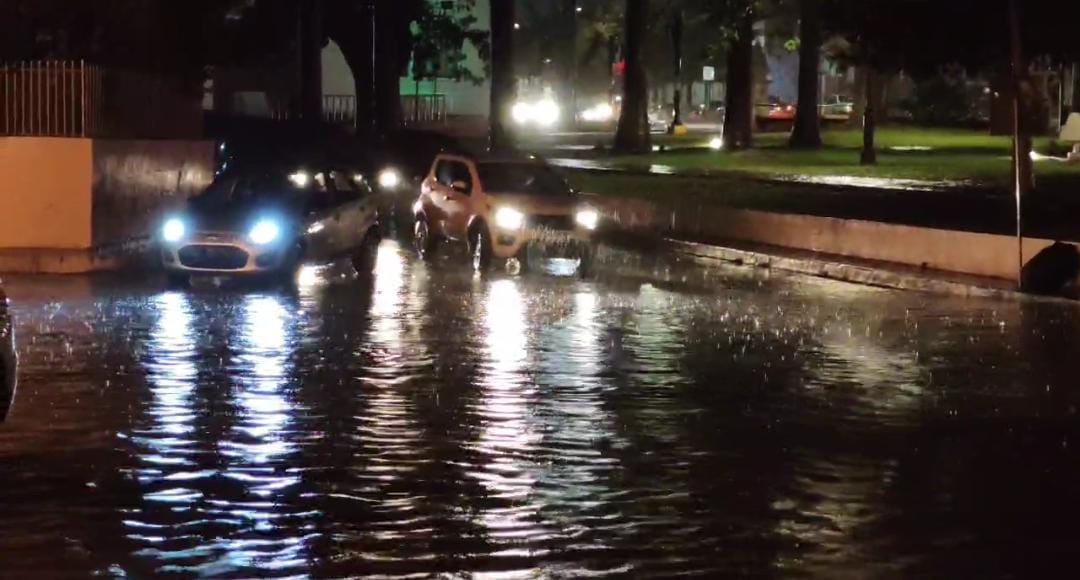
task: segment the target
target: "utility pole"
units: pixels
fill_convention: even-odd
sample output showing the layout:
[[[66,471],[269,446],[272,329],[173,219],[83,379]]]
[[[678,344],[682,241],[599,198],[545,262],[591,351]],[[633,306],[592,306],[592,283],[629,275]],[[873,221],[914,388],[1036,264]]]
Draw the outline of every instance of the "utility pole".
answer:
[[[1031,188],[1033,180],[1033,172],[1031,156],[1032,143],[1030,137],[1027,133],[1024,118],[1025,109],[1023,96],[1027,69],[1023,56],[1019,0],[1010,0],[1011,61],[1013,97],[1014,186],[1016,209],[1016,231],[1018,256],[1017,283],[1022,290],[1022,273],[1024,265],[1023,240],[1023,202]]]
[[[687,134],[687,130],[682,121],[682,102],[681,85],[683,68],[682,47],[684,20],[682,10],[674,10],[670,31],[673,43],[674,69],[674,101],[673,120],[668,132],[675,136]]]
[[[357,129],[359,135],[372,139],[377,136],[378,128],[378,82],[377,77],[379,70],[376,63],[377,55],[377,36],[378,32],[376,8],[376,0],[366,0],[364,6],[366,21],[369,27],[371,60],[370,67],[371,74],[370,79],[371,85],[367,94],[368,102],[362,107],[370,113],[361,119],[358,114],[357,123]]]

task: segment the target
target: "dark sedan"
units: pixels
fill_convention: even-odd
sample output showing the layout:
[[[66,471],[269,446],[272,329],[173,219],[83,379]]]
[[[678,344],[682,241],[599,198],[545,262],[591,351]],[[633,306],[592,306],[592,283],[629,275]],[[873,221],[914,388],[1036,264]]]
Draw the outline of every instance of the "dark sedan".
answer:
[[[4,421],[7,417],[13,404],[16,389],[17,375],[17,358],[15,348],[13,323],[8,310],[8,299],[0,287],[0,422]]]

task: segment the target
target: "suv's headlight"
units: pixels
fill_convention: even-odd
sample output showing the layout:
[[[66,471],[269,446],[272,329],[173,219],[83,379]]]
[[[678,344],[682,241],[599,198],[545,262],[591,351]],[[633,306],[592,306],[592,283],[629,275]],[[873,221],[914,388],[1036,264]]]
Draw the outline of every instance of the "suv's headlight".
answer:
[[[186,225],[180,218],[169,218],[164,224],[162,228],[162,239],[167,242],[172,243],[178,242],[183,239],[186,234]]]
[[[525,222],[525,215],[521,212],[512,208],[505,207],[499,209],[495,214],[495,225],[500,228],[510,230],[516,230],[522,228]]]
[[[269,244],[278,239],[281,233],[279,225],[275,222],[271,220],[261,220],[253,227],[249,233],[249,237],[250,241],[258,245],[264,245]]]
[[[597,211],[590,209],[578,211],[576,217],[576,222],[582,227],[589,230],[595,230],[599,223],[599,215]]]

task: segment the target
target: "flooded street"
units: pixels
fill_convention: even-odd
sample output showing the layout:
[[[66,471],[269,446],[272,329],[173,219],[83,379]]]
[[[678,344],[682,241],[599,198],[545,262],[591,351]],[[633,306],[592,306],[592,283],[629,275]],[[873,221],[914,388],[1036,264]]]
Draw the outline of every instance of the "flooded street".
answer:
[[[534,578],[595,576],[910,577],[971,578],[1047,576],[1072,567],[1080,544],[1080,309],[1065,303],[971,300],[889,291],[743,269],[711,268],[611,253],[589,280],[538,274],[474,277],[455,256],[426,266],[395,241],[382,244],[372,280],[355,280],[335,267],[309,272],[298,292],[200,287],[186,292],[163,291],[161,281],[110,277],[7,278],[23,367],[12,419],[0,428],[0,576],[333,576]]]

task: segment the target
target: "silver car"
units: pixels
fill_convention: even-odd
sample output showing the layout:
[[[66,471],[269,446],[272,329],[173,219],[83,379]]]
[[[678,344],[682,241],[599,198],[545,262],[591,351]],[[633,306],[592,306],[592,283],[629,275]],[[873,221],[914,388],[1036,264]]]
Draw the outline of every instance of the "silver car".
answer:
[[[311,171],[303,169],[288,170],[271,169],[247,169],[222,176],[203,193],[191,199],[184,211],[168,218],[162,225],[160,234],[162,263],[172,285],[183,286],[191,276],[256,276],[277,277],[286,282],[291,282],[299,264],[305,260],[327,261],[343,257],[351,258],[358,271],[371,271],[380,238],[378,223],[378,202],[363,176],[336,170]]]
[[[17,358],[15,347],[13,323],[9,313],[8,300],[1,287],[0,289],[0,422],[4,421],[7,417],[13,404],[17,382]]]

